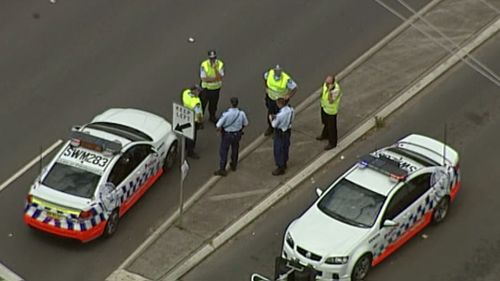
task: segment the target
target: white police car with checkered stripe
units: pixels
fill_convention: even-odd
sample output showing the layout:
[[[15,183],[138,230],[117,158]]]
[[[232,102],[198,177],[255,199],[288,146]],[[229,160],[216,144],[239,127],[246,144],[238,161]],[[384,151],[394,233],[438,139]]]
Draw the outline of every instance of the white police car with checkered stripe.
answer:
[[[415,134],[406,137],[391,146],[383,148],[360,158],[359,162],[337,179],[324,192],[317,188],[318,200],[303,214],[289,225],[286,231],[283,244],[282,257],[314,268],[317,280],[348,280],[359,281],[365,279],[370,268],[378,264],[431,222],[439,223],[446,217],[450,203],[454,200],[460,187],[459,155],[453,148],[429,137]]]
[[[73,128],[69,138],[48,165],[43,170],[30,189],[26,201],[23,220],[31,227],[60,236],[76,239],[84,242],[92,240],[102,235],[111,236],[117,229],[119,219],[124,215],[164,172],[169,170],[174,164],[177,152],[177,138],[170,123],[161,117],[141,110],[113,108],[97,116],[88,124]]]

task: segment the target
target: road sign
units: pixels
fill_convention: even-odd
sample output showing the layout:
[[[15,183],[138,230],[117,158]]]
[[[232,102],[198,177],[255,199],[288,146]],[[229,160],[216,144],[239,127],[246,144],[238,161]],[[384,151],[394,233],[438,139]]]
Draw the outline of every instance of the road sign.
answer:
[[[194,112],[191,110],[183,106],[173,102],[173,128],[175,132],[193,140],[194,138]]]

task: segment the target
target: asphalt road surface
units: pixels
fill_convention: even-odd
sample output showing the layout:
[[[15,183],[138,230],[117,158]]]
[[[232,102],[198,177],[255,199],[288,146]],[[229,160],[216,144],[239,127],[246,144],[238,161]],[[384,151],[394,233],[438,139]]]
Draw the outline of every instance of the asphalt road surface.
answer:
[[[371,271],[367,281],[462,281],[466,280],[485,281],[496,281],[500,275],[500,227],[498,223],[500,200],[500,178],[496,175],[499,157],[498,140],[500,136],[500,103],[499,88],[466,65],[460,63],[385,121],[387,126],[372,132],[343,153],[345,160],[336,159],[321,169],[292,193],[181,279],[185,281],[204,280],[226,280],[241,281],[250,280],[251,273],[257,272],[270,276],[274,274],[274,258],[281,253],[283,234],[288,224],[297,217],[316,199],[315,188],[327,186],[354,163],[359,156],[394,142],[410,133],[419,133],[443,140],[445,124],[447,142],[459,151],[461,157],[462,189],[450,210],[449,217],[440,225],[427,227],[394,254]],[[500,48],[500,36],[496,35],[473,54],[496,73],[500,73],[500,58],[497,53]]]
[[[0,124],[1,133],[0,183],[9,178],[38,154],[57,140],[66,138],[71,126],[83,123],[110,107],[132,107],[146,110],[171,118],[172,102],[178,102],[180,91],[198,81],[198,66],[209,48],[215,48],[226,63],[226,78],[219,107],[224,108],[230,96],[238,96],[252,123],[242,143],[250,142],[265,129],[262,81],[263,71],[279,62],[297,81],[300,88],[295,100],[296,104],[320,85],[325,74],[338,72],[399,25],[400,21],[373,1],[321,0],[232,1],[228,0],[200,1],[191,0],[145,1],[123,0],[101,1],[96,0],[74,1],[5,0],[0,3]],[[83,245],[30,230],[22,222],[23,199],[40,168],[36,165],[0,192],[0,261],[28,280],[103,280],[177,207],[178,171],[163,177],[125,217],[116,236],[109,240],[99,240]],[[185,183],[186,197],[193,193],[212,173],[217,163],[217,135],[208,127],[200,133],[198,151],[203,159],[191,163],[193,176]],[[410,16],[395,0],[384,1],[404,14]],[[406,1],[417,10],[429,0]],[[195,37],[196,43],[187,42],[187,37]]]

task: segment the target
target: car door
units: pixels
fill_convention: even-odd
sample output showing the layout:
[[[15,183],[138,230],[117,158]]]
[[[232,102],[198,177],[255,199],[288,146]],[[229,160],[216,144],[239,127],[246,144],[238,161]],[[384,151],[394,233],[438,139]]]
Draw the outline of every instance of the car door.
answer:
[[[129,153],[131,162],[133,167],[132,171],[128,175],[122,188],[124,193],[120,212],[123,213],[127,211],[142,195],[152,183],[151,178],[155,176],[159,166],[159,160],[158,155],[154,150],[150,144],[137,144],[126,151]]]
[[[435,203],[434,200],[434,194],[435,190],[431,188],[431,181],[432,173],[427,172],[417,176],[409,182],[408,187],[409,199],[412,203],[409,209],[410,212],[408,218],[408,233],[413,235],[420,231],[423,227],[429,223],[432,217],[431,213]]]
[[[133,155],[131,150],[127,150],[127,151],[123,153],[115,163],[110,172],[106,184],[102,188],[100,199],[108,214],[116,207],[120,207],[120,215],[122,214],[121,207],[126,201],[128,197],[128,183],[130,180],[130,176],[132,172],[136,167],[136,165],[133,160]],[[107,203],[114,199],[116,202],[113,206],[114,208],[111,209],[111,205]]]
[[[406,242],[412,237],[424,226],[423,221],[425,210],[424,205],[427,204],[426,198],[430,190],[430,174],[426,173],[417,176],[404,183],[395,193],[391,198],[384,212],[380,228],[380,234],[378,237],[377,247],[374,252],[378,257],[374,261],[376,264],[389,255]],[[388,219],[391,223],[386,223]]]

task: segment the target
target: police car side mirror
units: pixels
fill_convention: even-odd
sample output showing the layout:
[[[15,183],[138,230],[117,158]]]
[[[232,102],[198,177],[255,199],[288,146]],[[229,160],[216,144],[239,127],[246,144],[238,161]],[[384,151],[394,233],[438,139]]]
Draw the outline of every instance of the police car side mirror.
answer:
[[[159,156],[159,152],[156,148],[152,147],[151,148],[151,153],[155,155],[155,156]]]
[[[392,220],[387,219],[387,220],[384,221],[383,226],[384,227],[395,227],[399,226],[399,223],[396,222]]]
[[[262,276],[258,274],[255,273],[251,275],[251,281],[271,281],[271,280]]]
[[[317,189],[315,190],[318,197],[319,197],[323,194],[323,190],[322,190],[318,187],[319,188],[315,188]]]

